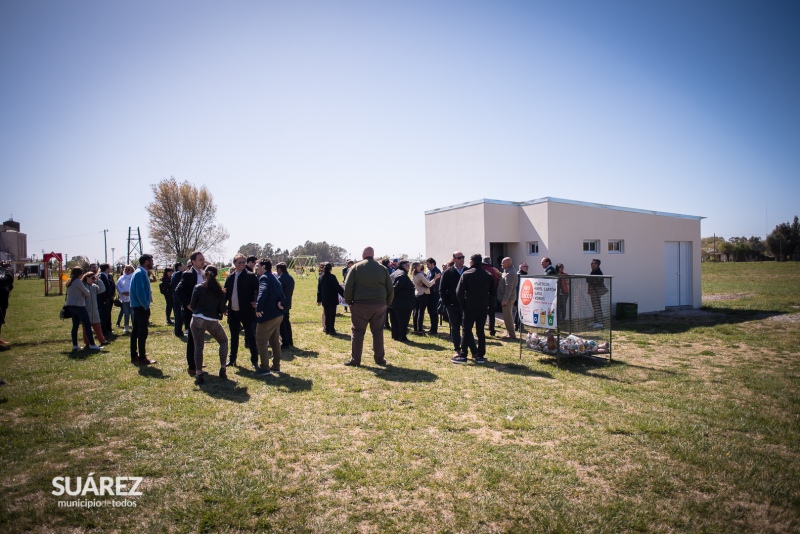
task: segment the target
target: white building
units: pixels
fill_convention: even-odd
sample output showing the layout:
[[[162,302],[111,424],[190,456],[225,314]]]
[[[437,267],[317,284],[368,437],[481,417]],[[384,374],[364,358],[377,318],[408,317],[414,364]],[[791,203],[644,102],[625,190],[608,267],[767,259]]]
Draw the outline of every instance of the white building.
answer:
[[[649,211],[547,197],[523,202],[512,202],[484,199],[425,212],[426,232],[426,253],[440,264],[451,259],[453,251],[460,250],[468,256],[474,253],[489,254],[497,267],[499,258],[510,256],[516,269],[523,261],[529,264],[529,274],[542,274],[541,258],[548,256],[554,264],[563,263],[568,274],[589,274],[591,258],[600,258],[603,274],[614,276],[612,302],[637,302],[639,312],[663,310],[667,307],[682,306],[701,307],[701,221],[704,217]]]

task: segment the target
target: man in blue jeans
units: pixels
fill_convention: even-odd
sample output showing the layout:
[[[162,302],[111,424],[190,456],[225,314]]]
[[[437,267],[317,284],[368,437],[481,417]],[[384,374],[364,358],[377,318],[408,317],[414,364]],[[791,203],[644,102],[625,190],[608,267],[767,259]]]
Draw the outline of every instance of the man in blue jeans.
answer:
[[[150,305],[152,301],[152,294],[149,275],[149,271],[153,268],[153,257],[148,254],[143,254],[139,260],[139,266],[132,276],[130,287],[130,299],[133,321],[130,343],[131,363],[137,365],[149,365],[157,362],[147,358],[146,349],[146,342],[148,335],[148,326],[150,315]]]

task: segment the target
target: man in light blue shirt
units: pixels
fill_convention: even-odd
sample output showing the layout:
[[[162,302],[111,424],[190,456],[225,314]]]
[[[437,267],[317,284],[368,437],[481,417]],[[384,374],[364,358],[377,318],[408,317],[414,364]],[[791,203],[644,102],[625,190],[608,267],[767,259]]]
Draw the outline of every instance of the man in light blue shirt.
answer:
[[[133,274],[130,285],[130,302],[133,319],[133,323],[130,342],[131,363],[135,365],[148,365],[156,362],[147,358],[146,349],[146,342],[148,335],[148,327],[150,315],[150,305],[152,301],[152,292],[150,283],[149,272],[153,267],[153,256],[144,253],[139,260],[139,266]]]

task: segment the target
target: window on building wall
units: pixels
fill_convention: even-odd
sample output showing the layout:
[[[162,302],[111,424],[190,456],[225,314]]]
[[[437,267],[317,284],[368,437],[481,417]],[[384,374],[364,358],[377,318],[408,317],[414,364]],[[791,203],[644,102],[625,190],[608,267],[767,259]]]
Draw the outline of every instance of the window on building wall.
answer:
[[[608,240],[608,253],[620,254],[624,253],[624,240]]]
[[[591,253],[599,253],[600,240],[583,240],[583,252],[588,254]]]
[[[538,241],[527,242],[528,248],[528,255],[535,256],[539,254],[539,246]]]

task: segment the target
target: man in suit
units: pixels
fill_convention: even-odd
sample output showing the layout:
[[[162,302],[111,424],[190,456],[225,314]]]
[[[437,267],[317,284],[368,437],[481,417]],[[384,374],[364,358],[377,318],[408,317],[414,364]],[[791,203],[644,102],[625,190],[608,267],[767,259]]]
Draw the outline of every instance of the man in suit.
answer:
[[[255,319],[255,304],[258,291],[258,279],[256,275],[246,269],[246,260],[244,254],[236,254],[233,259],[234,270],[230,272],[225,282],[226,303],[228,311],[228,323],[231,334],[231,345],[230,358],[226,365],[231,366],[236,365],[239,343],[239,334],[243,326],[247,344],[251,354],[251,364],[257,362],[258,353],[255,341],[255,335],[253,327]]]
[[[191,302],[192,294],[195,286],[203,281],[203,270],[205,263],[204,255],[199,251],[194,251],[190,256],[190,265],[184,272],[176,289],[181,305],[184,324],[189,326],[192,316],[192,312],[187,308]],[[194,341],[191,329],[189,329],[187,339],[186,355],[188,366],[188,373],[194,379],[196,375],[195,369],[194,346]]]
[[[293,338],[292,329],[290,321],[290,312],[292,305],[292,297],[295,285],[294,278],[288,273],[288,269],[286,263],[280,261],[276,266],[279,281],[283,290],[286,301],[284,309],[284,317],[280,327],[281,347],[286,348],[293,347]]]
[[[112,328],[111,312],[112,312],[115,293],[115,284],[111,276],[111,266],[107,263],[102,263],[99,267],[100,271],[98,277],[106,287],[106,291],[98,296],[98,306],[101,318],[101,328],[104,336],[107,337],[113,333]]]
[[[474,253],[470,258],[470,268],[463,273],[456,289],[456,295],[463,313],[463,332],[460,355],[450,359],[454,363],[467,363],[467,352],[472,353],[475,363],[486,363],[485,355],[486,349],[484,326],[490,304],[496,297],[493,277],[482,268],[482,256]],[[474,327],[477,331],[478,345],[476,346],[472,331]]]
[[[436,266],[436,262],[434,258],[431,257],[426,260],[427,269],[426,278],[429,281],[435,281],[434,285],[430,287],[430,297],[427,306],[427,310],[430,317],[431,326],[429,332],[431,334],[437,334],[439,321],[438,308],[440,296],[440,281],[436,279],[436,274],[441,274],[441,270]]]
[[[445,270],[440,279],[440,298],[446,309],[450,326],[451,339],[453,343],[455,351],[454,358],[461,356],[461,337],[462,311],[457,296],[456,290],[461,277],[465,270],[464,263],[464,254],[460,251],[455,251],[452,256],[454,262],[453,266]]]
[[[182,338],[184,335],[184,329],[182,308],[180,299],[176,292],[177,287],[183,274],[185,267],[182,262],[176,262],[174,265],[174,271],[171,278],[170,287],[173,297],[173,304],[175,311],[174,330],[175,336]]]
[[[392,339],[399,341],[408,341],[407,332],[409,322],[414,305],[414,285],[408,275],[409,262],[404,259],[397,263],[397,267],[394,272],[390,275],[394,291],[394,298],[389,308]]]

